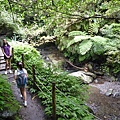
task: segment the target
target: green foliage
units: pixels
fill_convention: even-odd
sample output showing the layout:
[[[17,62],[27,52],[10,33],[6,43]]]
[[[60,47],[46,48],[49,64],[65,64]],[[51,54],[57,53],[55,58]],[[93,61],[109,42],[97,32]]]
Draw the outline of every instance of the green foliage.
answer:
[[[61,50],[65,51],[64,53],[65,57],[68,57],[71,61],[75,62],[76,60],[82,62],[92,60],[101,60],[101,59],[103,56],[106,57],[106,65],[111,66],[113,73],[118,73],[120,71],[119,67],[120,63],[119,64],[120,59],[120,55],[119,57],[120,51],[120,46],[119,48],[120,40],[118,39],[119,33],[120,32],[116,32],[120,30],[120,29],[118,24],[113,24],[108,27],[110,29],[104,29],[104,34],[106,30],[106,35],[108,35],[112,36],[112,40],[111,37],[107,38],[99,36],[93,36],[87,35],[83,36],[74,36],[76,33],[81,33],[77,31],[78,32],[73,31],[73,32],[67,39],[67,40],[64,39],[60,41],[60,44],[59,49],[60,47],[62,48]],[[71,39],[71,35],[73,36],[75,37]],[[113,37],[114,35],[114,39]]]
[[[73,31],[69,33],[69,38],[71,36],[75,36],[86,35],[86,33],[81,31]]]
[[[15,100],[13,95],[12,92],[10,85],[7,81],[6,79],[8,79],[0,75],[0,111],[2,112],[6,110],[11,111],[9,112],[13,111],[11,112],[16,112],[19,108],[18,102]]]
[[[120,7],[120,1],[118,0],[100,1],[102,0],[71,0],[67,1],[63,0],[45,0],[47,1],[39,0],[33,1],[29,0],[25,1],[21,0],[17,1],[13,1],[1,0],[0,11],[4,11],[2,10],[5,9],[10,13],[11,12],[13,17],[15,20],[16,22],[16,18],[20,18],[20,20],[22,20],[23,25],[27,27],[37,24],[40,27],[44,25],[44,28],[49,32],[47,33],[58,35],[56,36],[62,35],[69,26],[76,26],[74,30],[83,30],[87,32],[89,31],[91,35],[92,33],[97,34],[100,26],[103,25],[106,20],[106,19],[103,18],[110,17],[120,18],[119,12],[120,10],[119,5]],[[109,18],[107,21],[108,24],[109,20]],[[73,31],[73,30],[74,29],[70,30]],[[104,17],[101,16],[106,16]],[[22,22],[18,23],[19,24]]]
[[[15,35],[16,34],[17,35],[21,35],[18,37],[23,37],[25,34],[24,30],[20,27],[21,24],[17,18],[16,23],[14,22],[12,13],[11,13],[7,11],[3,8],[2,12],[1,10],[0,13],[1,11],[0,18],[0,29],[1,27],[0,33],[2,34],[6,34],[6,36],[10,37],[14,34]]]
[[[109,39],[98,36],[96,36],[92,37],[87,35],[88,36],[75,36],[74,39],[70,40],[72,39],[69,40],[69,38],[66,42],[66,44],[60,45],[65,49],[62,49],[66,51],[65,54],[66,57],[70,57],[71,55],[71,53],[74,57],[73,59],[78,59],[78,57],[81,63],[82,61],[87,60],[94,59],[94,56],[104,55],[102,54],[106,51],[105,44],[107,44],[107,43]],[[64,43],[64,38],[63,41],[61,39],[61,44]],[[74,56],[74,54],[78,54],[76,55]]]
[[[93,36],[93,33],[92,36],[84,35],[79,36],[77,35],[81,33],[77,31],[69,32],[72,33],[70,36],[68,36],[67,40],[63,38],[64,39],[60,40],[60,44],[59,48],[63,48],[59,50],[63,50],[66,57],[68,57],[71,61],[75,62],[76,60],[82,62],[92,60],[96,60],[96,59],[100,62],[102,57],[106,57],[106,63],[103,65],[104,67],[107,66],[106,71],[107,73],[108,71],[108,70],[115,74],[117,74],[120,70],[120,62],[119,64],[120,58],[119,56],[120,52],[120,48],[119,46],[120,42],[119,38],[120,28],[120,24],[114,23],[113,23],[109,25],[105,25],[102,29],[101,27],[100,31],[104,37],[98,36]],[[90,45],[86,42],[84,41],[89,41]],[[73,37],[75,38],[71,38],[71,36]],[[85,44],[82,44],[83,43]]]
[[[13,62],[13,66],[16,67],[16,63],[17,61],[21,61],[22,59],[22,54],[24,54],[25,64],[25,66],[27,61],[27,64],[31,65],[30,66],[26,66],[24,67],[28,67],[28,71],[32,65],[31,64],[32,62],[33,66],[35,64],[36,65],[40,65],[42,67],[43,66],[43,62],[40,58],[39,52],[37,51],[36,50],[36,49],[26,43],[27,44],[23,43],[25,44],[18,42],[17,42],[13,41],[15,42],[10,42],[10,44],[14,49],[15,61],[15,65]]]
[[[115,41],[111,40],[106,44],[106,49],[108,49],[106,53],[104,54],[107,55],[107,58],[106,65],[109,66],[111,67],[109,69],[113,72],[111,73],[115,73],[115,74],[119,72],[120,72],[120,52],[119,48],[120,40],[117,39],[113,40]]]
[[[104,36],[112,39],[113,37],[113,39],[116,38],[120,39],[120,24],[114,23],[110,24],[112,25],[107,25],[103,26],[100,30],[101,30],[102,35],[104,35]]]
[[[67,73],[58,70],[54,68],[51,69],[49,66],[43,67],[44,63],[36,50],[32,47],[28,45],[22,44],[17,43],[17,45],[13,43],[14,44],[10,44],[14,47],[15,55],[15,61],[21,59],[21,54],[24,53],[25,61],[25,66],[28,71],[29,77],[29,84],[31,92],[36,92],[41,99],[42,101],[42,103],[45,107],[45,111],[48,116],[52,115],[52,105],[51,107],[52,101],[52,83],[55,82],[56,84],[56,91],[57,109],[56,107],[57,115],[58,119],[63,119],[65,118],[73,120],[79,119],[77,120],[83,119],[86,117],[90,117],[91,119],[92,120],[93,117],[89,114],[88,108],[85,104],[85,102],[87,95],[87,86],[82,84],[81,80],[79,78],[71,77],[73,76],[68,76]],[[36,65],[35,66],[36,74],[36,83],[39,90],[35,88],[33,81],[32,74],[32,64]]]
[[[108,2],[104,2],[107,4],[102,4],[101,8],[102,7],[104,6],[104,10],[106,7],[107,11],[105,13],[106,15],[119,18],[120,16],[119,14],[120,10],[120,6],[119,8],[120,4],[120,1],[118,0],[114,0],[113,2],[112,0]],[[108,3],[109,3],[109,4],[108,5]]]
[[[90,35],[97,34],[98,33],[100,24],[97,22],[93,22],[95,23],[90,23],[89,26],[88,32]]]
[[[89,36],[74,36],[76,37],[67,44],[67,48],[73,44],[77,43],[83,41],[81,40],[89,39]]]
[[[93,43],[89,40],[86,40],[82,41],[79,45],[79,51],[80,49],[79,53],[82,55],[85,55],[91,48]]]

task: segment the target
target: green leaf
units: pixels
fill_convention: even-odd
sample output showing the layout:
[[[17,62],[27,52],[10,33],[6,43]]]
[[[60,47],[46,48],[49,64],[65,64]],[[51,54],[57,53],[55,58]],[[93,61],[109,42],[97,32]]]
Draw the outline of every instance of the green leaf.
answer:
[[[104,46],[95,42],[94,43],[94,47],[93,48],[94,54],[100,55],[104,53],[105,51]]]
[[[89,36],[74,36],[76,37],[67,44],[67,48],[72,45],[78,42],[81,42],[82,40],[89,39],[91,37]]]
[[[70,37],[71,36],[75,36],[86,35],[86,33],[81,31],[73,31],[71,32],[70,32],[68,36]]]
[[[90,40],[94,40],[93,41],[98,43],[101,44],[106,44],[106,43],[108,39],[109,38],[105,38],[100,36],[95,36],[90,38],[92,39]]]
[[[82,41],[79,45],[79,49],[81,50],[79,50],[81,55],[85,55],[91,48],[93,44],[93,42],[89,40],[86,40]]]

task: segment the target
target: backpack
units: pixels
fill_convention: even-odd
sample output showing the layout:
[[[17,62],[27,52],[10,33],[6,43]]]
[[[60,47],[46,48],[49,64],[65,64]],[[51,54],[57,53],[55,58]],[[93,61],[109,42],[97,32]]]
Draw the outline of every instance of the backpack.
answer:
[[[25,86],[27,82],[27,77],[24,71],[22,70],[18,70],[16,71],[20,73],[21,74],[17,75],[17,85],[20,86]]]

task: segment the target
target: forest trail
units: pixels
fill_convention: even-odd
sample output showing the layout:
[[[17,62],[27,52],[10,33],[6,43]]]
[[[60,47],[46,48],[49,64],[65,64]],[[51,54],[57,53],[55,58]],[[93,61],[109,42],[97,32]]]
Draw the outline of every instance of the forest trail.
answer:
[[[19,103],[20,104],[20,108],[18,112],[20,117],[20,120],[47,120],[47,118],[46,118],[44,113],[44,109],[41,105],[41,101],[36,97],[37,98],[31,99],[36,95],[32,95],[28,90],[28,87],[27,90],[27,100],[28,104],[27,107],[24,107],[23,105],[23,101],[20,97],[20,92],[18,88],[17,87],[16,83],[14,79],[14,75],[13,73],[11,74],[7,73],[9,74],[6,75],[8,79],[9,84],[10,83],[12,90],[13,94],[15,98]],[[5,63],[3,59],[3,55],[1,49],[0,50],[0,59],[1,57],[0,61],[1,65],[0,63],[0,74],[4,74],[4,71]]]

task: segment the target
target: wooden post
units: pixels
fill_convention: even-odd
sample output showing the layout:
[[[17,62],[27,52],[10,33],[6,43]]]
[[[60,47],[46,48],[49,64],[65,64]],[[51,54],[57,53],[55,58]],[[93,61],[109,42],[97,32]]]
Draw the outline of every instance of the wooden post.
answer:
[[[52,114],[53,120],[56,120],[56,94],[55,90],[56,92],[55,87],[55,83],[52,83],[52,101],[53,113]]]
[[[34,87],[35,85],[36,80],[35,73],[35,65],[32,65],[32,67],[33,79]]]
[[[24,54],[22,54],[22,61],[23,69],[25,67],[24,62]]]
[[[12,48],[12,60],[14,63],[14,48]]]

